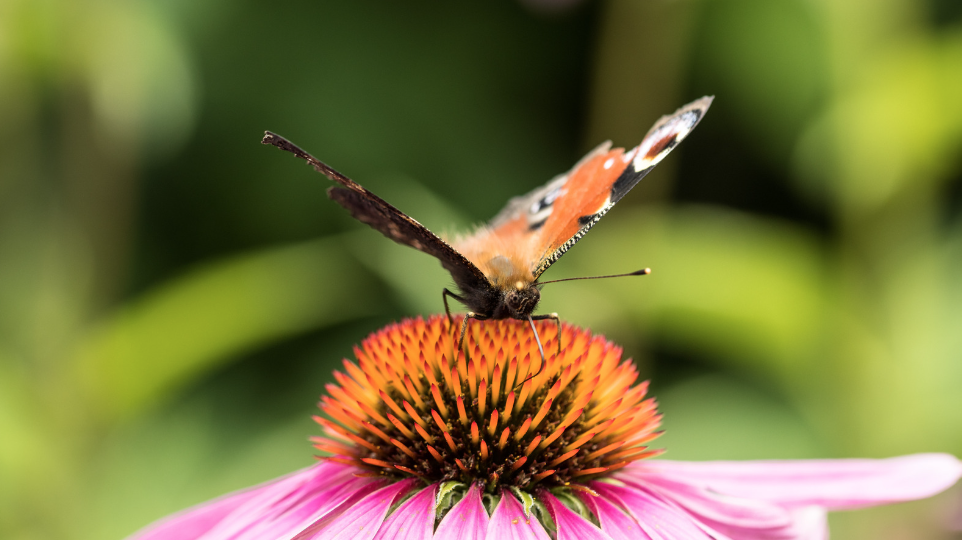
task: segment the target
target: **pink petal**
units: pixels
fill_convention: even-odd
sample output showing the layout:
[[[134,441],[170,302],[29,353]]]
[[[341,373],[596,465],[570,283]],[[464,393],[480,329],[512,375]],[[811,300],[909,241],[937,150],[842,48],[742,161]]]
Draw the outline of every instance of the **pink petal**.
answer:
[[[472,484],[469,490],[461,500],[449,510],[436,530],[434,538],[441,540],[482,540],[486,535],[488,527],[489,518],[483,504],[480,491],[476,484]]]
[[[704,526],[687,513],[644,490],[629,486],[622,486],[601,482],[591,482],[590,487],[604,497],[624,508],[652,540],[710,540],[723,537],[719,535],[710,535],[703,530]]]
[[[279,490],[240,508],[204,536],[202,540],[258,540],[279,535],[295,535],[322,518],[331,519],[371,492],[384,485],[385,481],[353,476],[358,470],[351,467],[345,467],[347,475],[316,475],[307,483],[301,486],[293,486],[283,491]]]
[[[252,498],[258,495],[257,488],[226,495],[214,500],[183,511],[168,517],[152,525],[131,537],[130,540],[158,540],[199,538],[229,514]]]
[[[792,510],[793,518],[797,540],[829,540],[829,532],[827,515],[827,511],[822,507],[810,506],[798,508]]]
[[[715,492],[741,497],[766,500],[789,506],[822,506],[832,509],[847,509],[924,498],[940,492],[954,484],[962,474],[962,464],[955,457],[944,454],[918,454],[880,460],[860,459],[834,460],[725,462],[679,462],[660,460],[641,462],[625,468],[617,476],[629,481],[645,482],[654,475],[685,483],[696,485]]]
[[[604,497],[591,495],[580,491],[579,496],[593,514],[598,517],[602,530],[614,540],[651,540],[650,536],[645,533],[635,520]]]
[[[377,487],[382,481],[355,477],[358,469],[331,462],[323,462],[282,478],[203,504],[160,522],[131,537],[137,540],[187,540],[202,537],[206,540],[257,538],[265,529],[271,534],[293,534],[322,515],[338,507],[352,496]]]
[[[406,501],[385,520],[378,531],[375,540],[428,540],[432,538],[435,518],[435,500],[438,484],[432,484]]]
[[[388,511],[397,499],[403,495],[417,484],[419,480],[411,478],[391,484],[371,493],[342,512],[332,520],[322,519],[294,537],[294,540],[361,540],[372,539],[384,521]]]
[[[752,499],[745,499],[718,494],[697,486],[675,481],[656,475],[648,475],[643,482],[638,481],[634,482],[623,479],[627,485],[643,491],[647,491],[656,496],[667,504],[678,507],[693,516],[709,534],[718,533],[743,540],[761,540],[789,538],[798,538],[792,514],[786,509],[768,501]]]
[[[551,540],[535,516],[525,516],[523,508],[510,492],[503,491],[501,500],[490,520],[488,526],[486,540]]]
[[[557,540],[613,540],[606,533],[564,505],[556,498],[547,491],[542,490],[539,494],[539,499],[545,504],[553,519],[557,528]]]

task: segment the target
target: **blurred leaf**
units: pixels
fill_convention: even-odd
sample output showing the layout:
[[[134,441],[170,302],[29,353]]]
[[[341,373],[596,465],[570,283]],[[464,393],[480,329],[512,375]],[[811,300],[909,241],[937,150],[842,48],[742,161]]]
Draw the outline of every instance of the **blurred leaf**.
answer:
[[[254,253],[208,264],[160,286],[122,307],[93,328],[80,345],[77,355],[77,366],[90,398],[106,417],[128,416],[160,398],[175,387],[248,350],[300,332],[356,317],[369,312],[372,300],[353,261],[335,238]]]
[[[223,441],[225,423],[243,424],[243,418],[227,419],[216,414],[203,397],[144,418],[111,434],[104,442],[101,453],[87,472],[88,511],[80,518],[76,539],[123,538],[159,518],[195,504],[284,475],[313,463],[313,450],[305,438],[317,428],[308,415],[276,422],[268,429],[246,434],[242,442],[228,446]]]
[[[643,317],[652,325],[650,331],[672,347],[764,371],[773,371],[788,379],[818,342],[825,291],[825,260],[818,242],[803,230],[786,223],[719,208],[690,207],[674,210],[649,208],[616,210],[566,257],[566,263],[578,267],[573,275],[594,275],[651,267],[653,274],[630,281],[600,281],[553,285],[592,292],[601,302],[618,304],[619,309],[605,314],[595,300],[555,304],[564,316],[575,317],[597,326],[614,318]],[[566,275],[572,275],[571,266],[567,266]]]
[[[942,43],[931,39],[916,39],[896,48],[876,54],[859,67],[857,83],[839,93],[823,115],[813,119],[799,143],[795,155],[796,179],[804,190],[820,198],[827,194],[840,205],[837,210],[856,214],[879,208],[897,196],[907,196],[910,189],[918,193],[928,193],[933,186],[950,179],[958,164],[956,156],[962,137],[962,109],[957,98],[962,89],[959,67],[962,63],[962,47],[957,39]]]
[[[157,10],[152,9],[149,3],[107,2],[91,4],[72,24],[74,43],[62,52],[75,57],[86,81],[105,147],[156,157],[168,155],[184,142],[193,124],[197,90],[190,57],[181,40]]]
[[[773,164],[780,164],[789,155],[799,132],[827,89],[829,60],[824,46],[818,13],[809,2],[802,0],[729,0],[720,2],[705,2],[704,29],[699,37],[705,73],[695,73],[698,79],[710,78],[712,91],[718,98],[715,103],[725,110],[733,110],[736,121],[730,122],[730,128],[741,130],[748,140],[751,149],[761,151],[761,156]]]
[[[814,434],[798,414],[784,404],[744,384],[722,376],[707,376],[688,380],[658,393],[659,409],[664,415],[665,434],[654,442],[653,447],[667,449],[666,458],[688,460],[799,459],[821,457],[824,451],[816,446]]]

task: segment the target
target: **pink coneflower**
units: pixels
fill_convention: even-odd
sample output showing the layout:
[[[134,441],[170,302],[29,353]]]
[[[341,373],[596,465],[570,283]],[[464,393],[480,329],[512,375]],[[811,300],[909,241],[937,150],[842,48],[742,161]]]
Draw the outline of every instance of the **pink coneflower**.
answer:
[[[154,524],[132,537],[139,540],[416,539],[730,539],[775,540],[827,538],[826,510],[861,507],[927,497],[952,486],[962,473],[962,463],[945,454],[923,454],[880,460],[733,462],[678,462],[649,459],[660,452],[646,447],[658,434],[660,416],[630,360],[621,360],[621,349],[601,337],[567,325],[543,324],[537,328],[544,346],[545,366],[528,323],[513,320],[476,322],[467,336],[467,354],[456,353],[451,328],[444,317],[403,321],[376,332],[355,349],[356,363],[347,361],[319,405],[327,417],[316,417],[326,435],[315,439],[316,447],[329,455],[313,466],[280,479],[209,502]]]

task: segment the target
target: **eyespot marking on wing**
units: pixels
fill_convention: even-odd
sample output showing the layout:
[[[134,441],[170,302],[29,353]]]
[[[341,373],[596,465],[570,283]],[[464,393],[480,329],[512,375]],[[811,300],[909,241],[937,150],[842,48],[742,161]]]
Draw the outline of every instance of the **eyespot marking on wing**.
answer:
[[[680,141],[685,138],[702,117],[704,110],[695,108],[673,117],[664,120],[654,127],[639,147],[633,162],[633,167],[636,173],[650,168],[661,160]]]

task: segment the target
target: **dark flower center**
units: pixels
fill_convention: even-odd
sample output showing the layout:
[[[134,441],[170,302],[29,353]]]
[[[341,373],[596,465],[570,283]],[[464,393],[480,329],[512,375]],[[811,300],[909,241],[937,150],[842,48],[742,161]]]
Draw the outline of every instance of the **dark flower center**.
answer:
[[[328,459],[353,464],[387,476],[418,476],[427,481],[481,482],[489,493],[501,485],[529,491],[536,485],[552,487],[588,480],[657,453],[644,446],[658,435],[660,418],[653,398],[645,399],[647,383],[634,385],[638,374],[630,360],[621,361],[621,349],[598,335],[563,324],[560,335],[553,321],[536,327],[546,352],[544,370],[533,332],[526,322],[511,320],[477,322],[470,324],[464,352],[454,353],[457,319],[451,327],[444,317],[436,316],[428,320],[414,319],[391,325],[369,336],[355,352],[357,363],[344,360],[345,373],[334,372],[338,385],[331,384],[319,405],[329,418],[316,418],[327,434],[314,440],[317,448],[332,455]]]

